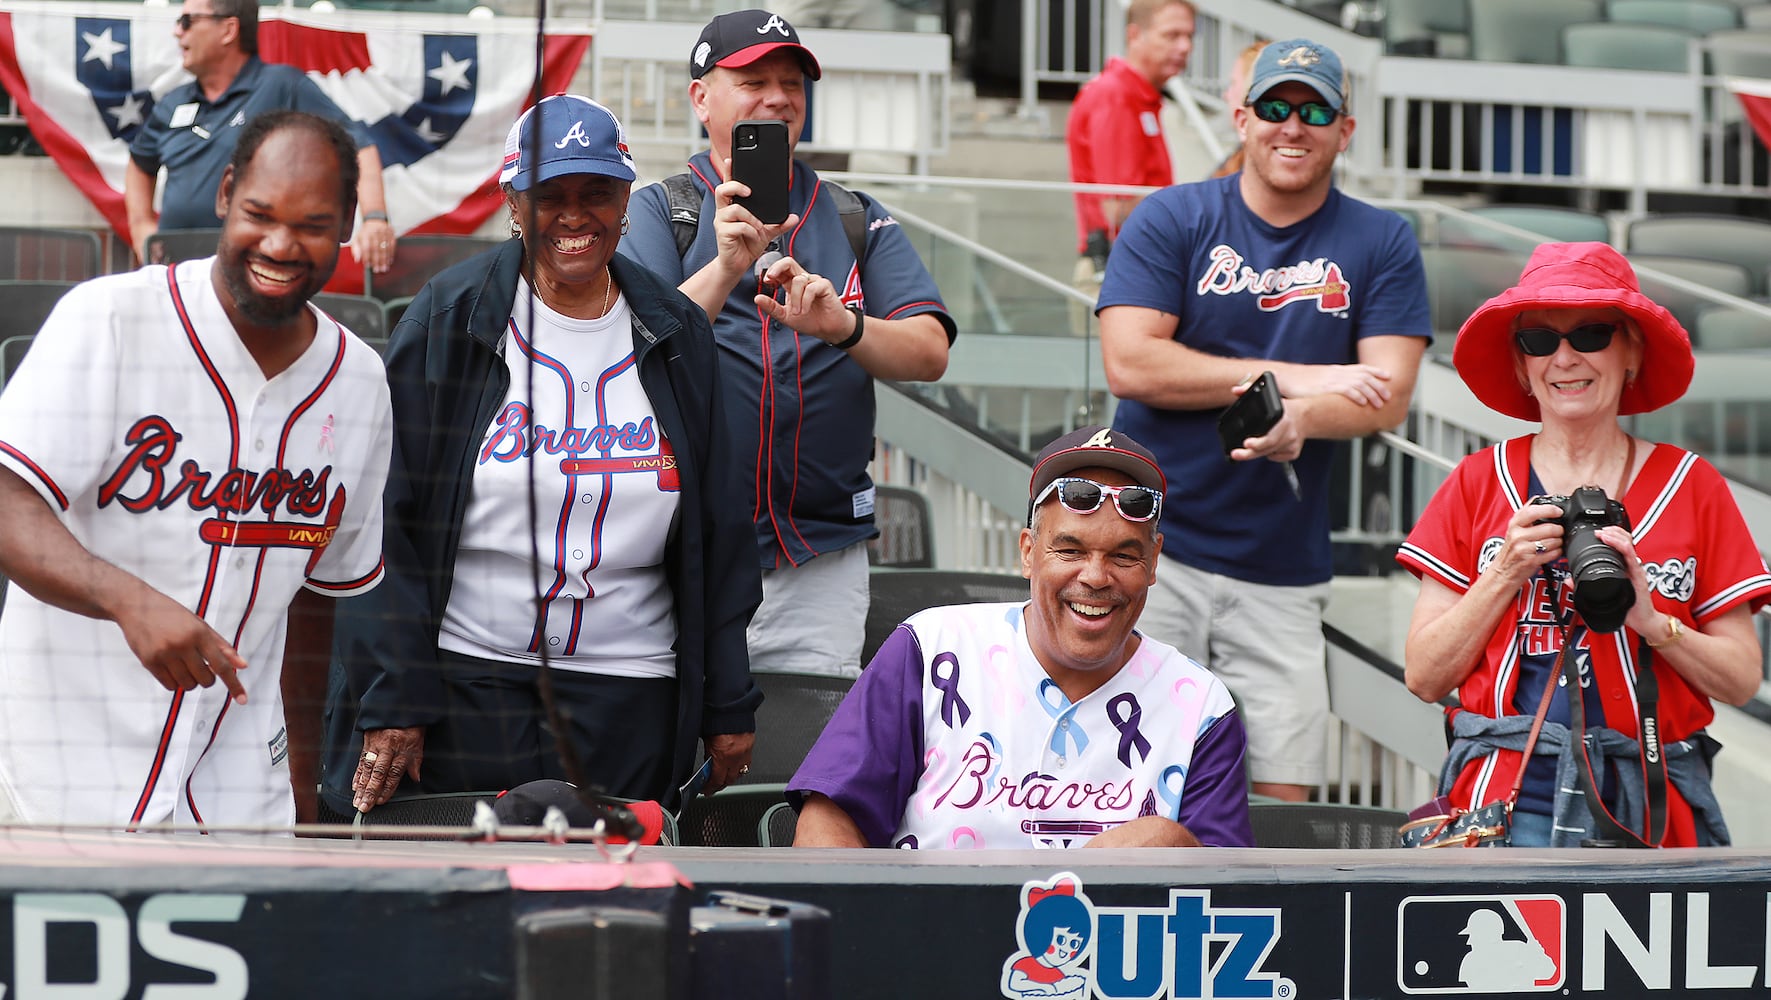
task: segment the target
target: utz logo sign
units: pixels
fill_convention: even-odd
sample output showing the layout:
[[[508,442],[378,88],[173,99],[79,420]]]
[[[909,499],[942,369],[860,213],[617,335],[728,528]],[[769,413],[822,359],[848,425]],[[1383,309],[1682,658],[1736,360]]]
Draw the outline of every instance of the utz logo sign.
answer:
[[[1171,890],[1167,907],[1096,907],[1088,897],[1078,876],[1066,871],[1047,881],[1024,884],[1016,935],[1022,948],[1005,960],[1000,984],[1003,996],[1017,1000],[1086,1000],[1233,997],[1254,1000],[1290,1000],[1296,993],[1293,981],[1263,968],[1280,935],[1280,911],[1276,908],[1213,907],[1209,890]]]
[[[1566,907],[1560,896],[1470,896],[1408,897],[1399,907],[1397,983],[1406,994],[1527,993],[1561,991],[1567,974]]]

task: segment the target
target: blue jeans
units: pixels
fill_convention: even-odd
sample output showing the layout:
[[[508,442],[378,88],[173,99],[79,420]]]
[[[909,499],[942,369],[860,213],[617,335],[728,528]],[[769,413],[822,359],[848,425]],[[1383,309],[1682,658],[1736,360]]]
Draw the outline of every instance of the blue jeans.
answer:
[[[1516,810],[1512,813],[1511,824],[1511,847],[1550,847],[1554,819],[1550,815]]]

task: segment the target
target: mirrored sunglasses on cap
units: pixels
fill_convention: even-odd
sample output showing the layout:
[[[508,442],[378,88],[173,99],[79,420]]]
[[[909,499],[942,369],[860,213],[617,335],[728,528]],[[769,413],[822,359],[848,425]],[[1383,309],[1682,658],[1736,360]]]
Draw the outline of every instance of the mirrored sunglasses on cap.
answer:
[[[1160,491],[1141,486],[1109,486],[1085,478],[1071,477],[1056,478],[1042,490],[1034,500],[1032,506],[1036,508],[1055,492],[1060,502],[1066,509],[1079,514],[1088,514],[1100,509],[1106,496],[1111,496],[1114,506],[1123,519],[1134,522],[1145,522],[1158,515],[1163,495]]]
[[[1275,123],[1284,123],[1295,110],[1304,124],[1318,127],[1332,124],[1340,113],[1328,104],[1312,101],[1295,104],[1282,99],[1268,98],[1249,102],[1250,106],[1257,117],[1266,122]]]
[[[1522,353],[1532,357],[1546,357],[1556,354],[1563,339],[1578,353],[1593,353],[1605,350],[1610,344],[1619,326],[1615,321],[1584,324],[1564,333],[1553,329],[1537,327],[1517,330],[1514,335],[1515,342]]]

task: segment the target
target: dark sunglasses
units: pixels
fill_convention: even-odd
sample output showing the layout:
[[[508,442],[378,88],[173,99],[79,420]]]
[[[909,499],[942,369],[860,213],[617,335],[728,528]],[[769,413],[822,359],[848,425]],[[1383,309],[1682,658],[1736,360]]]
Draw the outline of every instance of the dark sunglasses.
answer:
[[[1339,115],[1338,111],[1326,104],[1318,102],[1304,102],[1297,105],[1282,99],[1263,99],[1250,102],[1250,106],[1257,117],[1269,123],[1284,123],[1295,110],[1304,124],[1312,126],[1325,126],[1334,122]]]
[[[182,13],[175,22],[181,31],[189,31],[197,19],[224,19],[229,16],[210,13]]]
[[[1100,509],[1106,496],[1112,496],[1114,506],[1123,519],[1134,522],[1146,522],[1159,514],[1163,494],[1159,491],[1140,486],[1108,486],[1085,478],[1061,477],[1048,484],[1033,501],[1033,507],[1037,508],[1055,491],[1060,502],[1066,509],[1079,514],[1088,514]]]
[[[1514,336],[1517,345],[1523,354],[1533,357],[1545,357],[1553,355],[1558,351],[1562,341],[1566,340],[1575,351],[1582,353],[1593,353],[1605,350],[1610,344],[1618,328],[1616,323],[1602,322],[1581,325],[1565,333],[1546,328],[1529,328],[1516,331]]]

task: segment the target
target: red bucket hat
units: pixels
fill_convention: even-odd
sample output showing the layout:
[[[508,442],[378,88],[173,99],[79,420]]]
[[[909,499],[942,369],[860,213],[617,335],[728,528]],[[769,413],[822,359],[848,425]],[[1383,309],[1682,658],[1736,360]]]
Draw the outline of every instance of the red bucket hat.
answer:
[[[1688,333],[1670,312],[1643,294],[1631,264],[1611,246],[1597,242],[1542,244],[1533,252],[1516,286],[1488,300],[1469,317],[1457,335],[1452,360],[1461,377],[1480,401],[1497,412],[1533,422],[1542,420],[1538,402],[1519,383],[1514,362],[1517,350],[1512,338],[1516,316],[1523,311],[1549,309],[1615,308],[1633,320],[1644,340],[1642,364],[1636,379],[1621,391],[1619,415],[1653,411],[1682,397],[1692,380],[1694,361]]]

